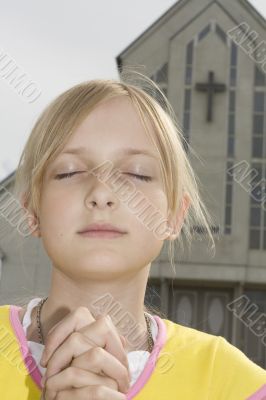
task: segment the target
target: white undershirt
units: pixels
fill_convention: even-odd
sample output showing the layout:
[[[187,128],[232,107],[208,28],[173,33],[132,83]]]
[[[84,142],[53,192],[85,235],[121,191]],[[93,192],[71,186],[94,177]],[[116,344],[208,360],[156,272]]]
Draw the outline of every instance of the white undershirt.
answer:
[[[150,355],[149,351],[139,350],[137,351],[131,351],[127,353],[128,362],[131,378],[130,387],[134,384],[143,370],[148,359]],[[40,360],[43,352],[44,346],[43,344],[38,343],[31,341],[27,341],[29,348],[36,363],[40,371],[43,375],[47,368],[43,368],[40,364]],[[22,324],[25,335],[27,338],[27,330],[31,323],[31,313],[33,308],[40,302],[41,298],[34,298],[28,303],[26,312],[23,318]],[[150,313],[146,313],[151,321],[151,330],[154,343],[157,337],[158,329],[157,323]]]

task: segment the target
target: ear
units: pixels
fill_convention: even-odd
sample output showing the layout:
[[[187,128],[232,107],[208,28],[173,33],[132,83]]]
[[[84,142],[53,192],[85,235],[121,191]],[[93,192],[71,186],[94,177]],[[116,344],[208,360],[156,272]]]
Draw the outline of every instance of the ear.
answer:
[[[174,240],[178,237],[182,227],[185,218],[190,206],[191,202],[189,195],[186,193],[184,193],[181,202],[177,215],[171,218],[169,221],[170,232],[168,237],[167,240]]]
[[[30,232],[31,232],[31,236],[36,237],[41,237],[40,225],[39,224],[39,219],[34,211],[30,210],[28,206],[28,203],[26,193],[23,193],[20,197],[20,203],[22,207],[25,211],[25,218],[28,224]]]

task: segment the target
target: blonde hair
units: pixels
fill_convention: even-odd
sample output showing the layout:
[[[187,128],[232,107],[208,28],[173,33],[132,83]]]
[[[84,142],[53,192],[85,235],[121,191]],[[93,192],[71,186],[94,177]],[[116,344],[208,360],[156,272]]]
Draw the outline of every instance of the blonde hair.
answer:
[[[215,248],[214,240],[211,230],[212,218],[208,212],[201,198],[198,181],[184,148],[184,142],[191,153],[196,154],[192,148],[186,141],[176,120],[174,112],[168,100],[158,86],[151,80],[140,72],[121,74],[120,80],[92,80],[80,83],[62,93],[47,106],[37,120],[28,139],[20,158],[15,178],[15,192],[19,198],[23,192],[28,209],[38,215],[44,172],[48,164],[55,159],[78,126],[98,104],[118,96],[127,96],[138,111],[144,127],[159,152],[161,161],[160,165],[169,209],[172,215],[176,215],[181,205],[182,198],[185,193],[191,202],[182,226],[180,233],[175,241],[169,240],[169,257],[172,267],[174,256],[174,242],[178,243],[184,251],[184,238],[191,249],[192,236],[198,233],[194,231],[195,225],[203,228],[203,233],[208,237],[211,249]],[[148,128],[148,122],[152,124],[154,134]]]

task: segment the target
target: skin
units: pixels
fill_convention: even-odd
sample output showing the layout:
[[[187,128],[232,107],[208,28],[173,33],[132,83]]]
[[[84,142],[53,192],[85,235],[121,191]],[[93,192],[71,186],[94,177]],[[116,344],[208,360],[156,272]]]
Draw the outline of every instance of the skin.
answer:
[[[44,377],[45,381],[43,383],[44,387],[42,400],[58,400],[58,393],[61,399],[65,400],[74,398],[76,399],[91,398],[96,399],[125,400],[126,398],[123,393],[128,391],[130,384],[130,377],[127,358],[123,347],[125,343],[120,337],[111,319],[106,316],[101,316],[95,320],[87,307],[79,307],[74,311],[69,313],[48,335],[48,340],[40,363],[47,368]]]
[[[142,329],[146,332],[146,325],[143,309],[146,286],[152,261],[159,255],[164,241],[158,238],[138,220],[127,205],[121,201],[113,191],[89,172],[93,168],[108,160],[112,161],[115,168],[119,168],[125,175],[167,219],[167,198],[163,188],[163,182],[159,167],[159,156],[154,145],[146,134],[136,110],[128,98],[124,97],[109,100],[99,105],[86,117],[73,134],[62,153],[50,164],[45,172],[39,212],[38,216],[40,224],[39,228],[32,235],[41,238],[45,249],[52,262],[51,284],[47,300],[42,307],[41,320],[44,341],[46,345],[49,330],[80,307],[86,307],[93,313],[92,302],[108,292],[121,305],[124,312],[129,312]],[[116,239],[84,238],[77,233],[88,224],[99,221],[113,224],[126,231],[124,235]],[[173,240],[177,237],[189,206],[188,198],[184,196],[182,206],[174,219],[168,221],[178,229],[168,237],[164,240]],[[125,155],[124,148],[131,147],[152,151],[158,158],[154,158],[144,155]],[[33,309],[32,323],[27,332],[28,340],[38,341],[35,319],[37,309]],[[68,148],[84,147],[84,155],[61,154]],[[126,340],[125,351],[147,349],[146,345],[136,348]],[[81,171],[80,173],[58,180],[55,175],[75,171]],[[143,181],[128,173],[153,177],[150,182]],[[20,314],[21,321],[25,312],[25,307]]]

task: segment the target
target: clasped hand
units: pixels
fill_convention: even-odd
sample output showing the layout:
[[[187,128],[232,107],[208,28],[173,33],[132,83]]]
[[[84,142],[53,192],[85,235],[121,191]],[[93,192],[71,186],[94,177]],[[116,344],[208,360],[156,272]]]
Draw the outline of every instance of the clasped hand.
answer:
[[[127,357],[125,349],[125,338],[117,332],[117,330],[111,319],[108,315],[94,318],[88,308],[84,307],[79,307],[70,313],[50,330],[48,334],[44,351],[41,361],[41,365],[47,368],[45,378],[41,400],[79,400],[83,399],[100,400],[127,400],[126,394],[130,386],[130,376]]]

